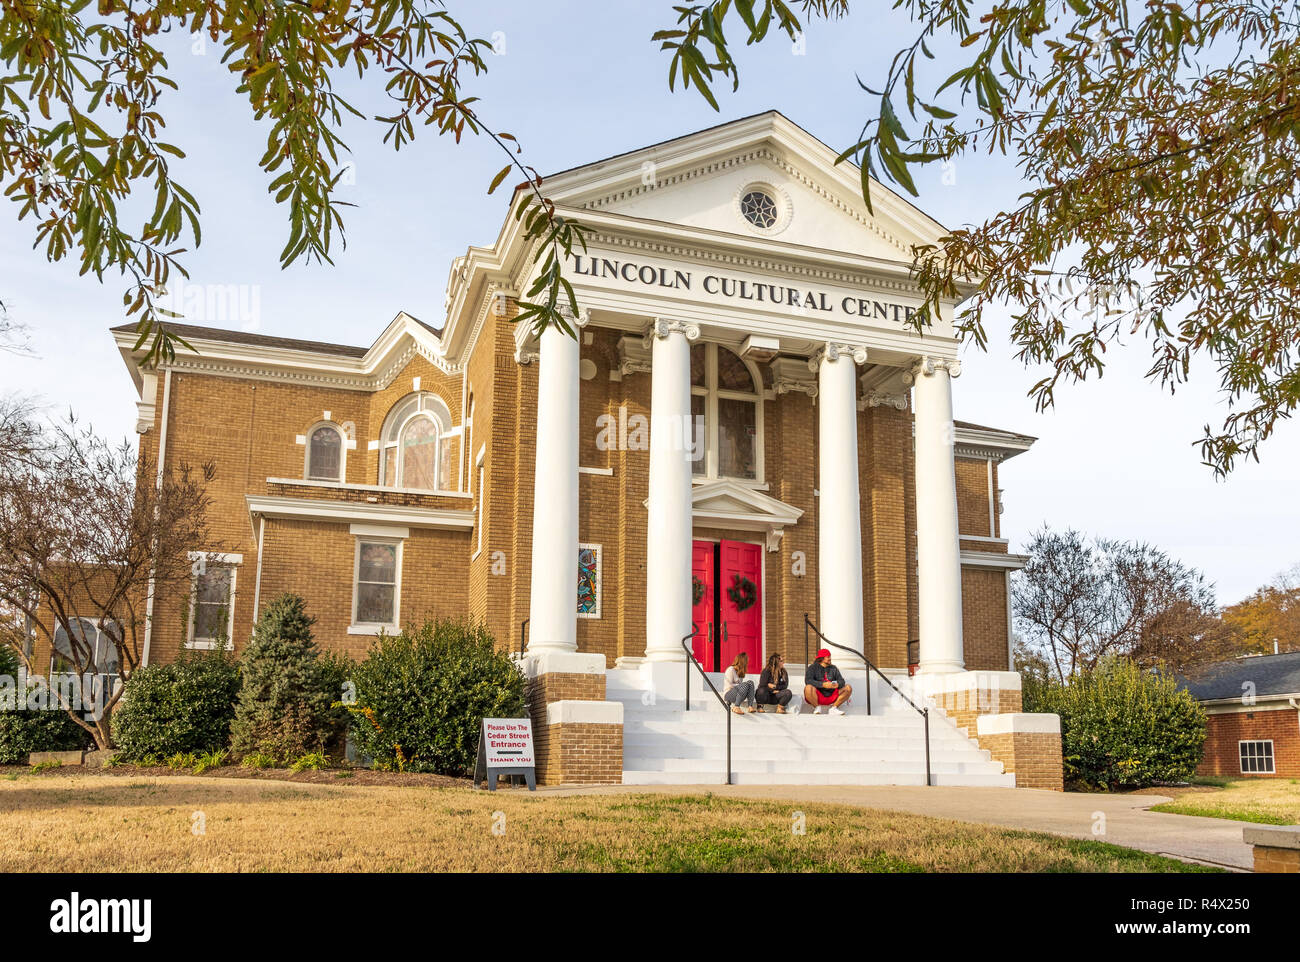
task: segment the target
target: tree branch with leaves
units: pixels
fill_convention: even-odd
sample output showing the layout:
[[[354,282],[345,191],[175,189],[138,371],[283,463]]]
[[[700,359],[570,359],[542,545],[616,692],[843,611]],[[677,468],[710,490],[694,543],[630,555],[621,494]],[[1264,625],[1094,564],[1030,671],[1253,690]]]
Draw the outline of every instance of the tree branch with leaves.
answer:
[[[259,161],[276,202],[288,206],[288,235],[280,256],[282,268],[301,261],[331,263],[336,244],[345,244],[343,207],[335,192],[347,169],[347,145],[340,132],[345,118],[365,115],[333,88],[343,70],[380,78],[394,113],[373,118],[385,128],[384,140],[398,150],[424,126],[460,141],[465,134],[486,134],[505,153],[509,164],[491,182],[492,191],[515,169],[526,187],[515,208],[536,248],[539,272],[520,317],[541,330],[554,322],[572,334],[559,308],[562,295],[576,314],[576,300],[562,273],[564,257],[584,241],[580,225],[559,215],[542,190],[542,177],[522,162],[517,139],[486,124],[464,83],[486,71],[487,40],[471,37],[443,5],[432,0],[283,0],[217,4],[200,0],[100,0],[92,11],[89,0],[0,0],[0,183],[51,262],[77,257],[81,272],[102,280],[114,272],[127,278],[125,313],[136,318],[145,364],[169,363],[186,343],[167,323],[181,316],[163,305],[172,276],[188,277],[182,255],[202,241],[198,196],[174,177],[171,163],[186,154],[165,138],[165,97],[177,91],[161,43],[173,30],[200,34],[223,49],[222,58],[257,120],[269,122],[266,149]],[[127,212],[140,204],[151,212],[136,225]]]
[[[958,334],[986,348],[990,318],[1010,306],[1010,341],[1020,360],[1048,371],[1029,391],[1039,409],[1053,405],[1058,384],[1101,376],[1109,349],[1140,340],[1152,351],[1147,377],[1173,392],[1204,366],[1213,369],[1227,407],[1221,426],[1206,425],[1199,444],[1204,463],[1222,475],[1244,458],[1258,458],[1261,446],[1300,403],[1300,264],[1295,170],[1300,166],[1300,22],[1294,5],[1246,0],[1151,1],[1138,7],[1115,0],[1017,0],[976,8],[962,0],[896,0],[893,7],[915,24],[915,40],[892,57],[883,77],[858,83],[871,102],[861,134],[839,157],[860,164],[862,197],[871,207],[872,177],[918,197],[915,171],[982,153],[1011,158],[1027,186],[1017,204],[914,250],[914,274],[926,305],[913,319],[923,333],[946,300],[966,299],[955,321]],[[790,37],[803,28],[785,3],[720,0],[679,9],[679,28],[654,35],[671,54],[668,82],[693,86],[717,109],[709,84],[720,77],[740,82],[723,25],[734,11],[748,45],[771,37],[774,22]],[[848,2],[801,4],[808,19],[847,15]],[[945,64],[931,94],[920,79]]]

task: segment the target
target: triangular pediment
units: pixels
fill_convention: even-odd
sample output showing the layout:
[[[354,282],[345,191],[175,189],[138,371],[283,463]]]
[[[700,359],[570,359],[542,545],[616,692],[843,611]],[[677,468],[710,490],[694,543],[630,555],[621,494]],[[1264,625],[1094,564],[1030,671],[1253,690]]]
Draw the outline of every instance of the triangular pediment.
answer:
[[[797,523],[802,514],[802,510],[733,480],[724,479],[695,485],[692,492],[692,512],[696,524],[712,523],[721,526],[741,526],[749,528],[779,528]]]
[[[868,212],[860,193],[858,168],[849,163],[835,164],[836,151],[773,110],[577,168],[546,179],[551,197],[566,206],[813,248],[910,263],[912,245],[933,243],[946,232],[942,225],[887,188],[873,182],[873,212]],[[753,189],[768,194],[775,203],[774,222],[764,230],[745,219],[742,201]]]

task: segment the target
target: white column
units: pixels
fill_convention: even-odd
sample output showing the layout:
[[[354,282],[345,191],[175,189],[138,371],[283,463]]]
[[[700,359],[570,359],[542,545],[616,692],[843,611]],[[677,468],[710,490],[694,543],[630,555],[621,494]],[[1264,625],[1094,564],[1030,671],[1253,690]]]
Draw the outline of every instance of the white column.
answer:
[[[828,640],[860,653],[864,652],[863,584],[860,509],[856,380],[857,364],[866,363],[865,348],[829,343],[810,363],[818,373],[818,445],[819,457],[818,542],[819,628]],[[832,648],[833,658],[849,669],[862,667],[862,661]]]
[[[680,640],[691,631],[692,591],[692,500],[690,342],[700,336],[697,325],[656,317],[647,336],[651,342],[651,407],[647,544],[646,657],[650,662],[674,662],[686,660]]]
[[[923,356],[909,374],[914,387],[916,472],[916,506],[918,549],[918,589],[920,645],[920,671],[930,673],[954,672],[964,670],[960,552],[954,457],[954,431],[952,411],[951,380],[960,374],[960,362]]]
[[[540,336],[532,543],[528,652],[535,653],[547,651],[576,652],[576,603],[578,559],[579,341],[551,324]],[[574,327],[579,336],[585,315]]]

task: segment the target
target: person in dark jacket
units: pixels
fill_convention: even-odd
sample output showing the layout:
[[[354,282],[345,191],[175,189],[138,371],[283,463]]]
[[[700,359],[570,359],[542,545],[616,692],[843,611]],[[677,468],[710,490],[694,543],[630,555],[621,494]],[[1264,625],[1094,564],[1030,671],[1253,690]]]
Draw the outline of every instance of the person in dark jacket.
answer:
[[[786,713],[786,708],[792,697],[792,693],[789,689],[788,674],[784,667],[784,661],[780,653],[774,653],[769,658],[760,676],[757,694],[758,712],[764,712],[767,705],[776,705],[776,713]]]
[[[824,706],[832,715],[845,715],[842,706],[851,698],[852,688],[845,681],[843,675],[831,662],[830,650],[822,649],[817,652],[815,660],[806,668],[804,696],[806,702],[814,707],[813,714],[821,714]]]

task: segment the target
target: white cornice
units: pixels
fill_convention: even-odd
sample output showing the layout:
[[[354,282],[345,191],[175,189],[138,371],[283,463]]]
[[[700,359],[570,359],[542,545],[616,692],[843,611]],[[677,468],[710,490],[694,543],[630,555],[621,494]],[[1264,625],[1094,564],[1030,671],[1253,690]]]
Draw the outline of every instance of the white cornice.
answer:
[[[547,193],[556,203],[590,208],[606,205],[616,198],[632,196],[673,183],[708,175],[735,165],[735,156],[761,156],[858,219],[868,218],[860,194],[860,170],[849,162],[835,164],[837,152],[776,111],[768,111],[547,177]],[[884,185],[873,179],[871,187],[874,211],[871,228],[899,247],[899,241],[890,226],[913,236],[933,240],[948,232],[942,224]],[[654,164],[654,188],[644,184],[642,175],[646,162]]]
[[[954,428],[955,456],[983,460],[1005,461],[1030,449],[1036,439],[1003,431],[965,427],[959,425]]]
[[[307,498],[298,498],[267,495],[246,495],[246,501],[251,519],[261,517],[279,519],[325,521],[339,523],[370,523],[434,529],[471,530],[475,522],[475,511],[468,509],[440,509]]]
[[[416,355],[423,357],[445,374],[458,374],[460,367],[447,361],[439,336],[405,313],[399,313],[364,355],[346,355],[331,351],[314,349],[306,342],[300,347],[187,335],[186,340],[195,350],[179,350],[167,368],[217,376],[297,383],[347,390],[372,392],[387,387]],[[144,354],[133,350],[137,336],[131,331],[113,331],[114,339],[137,384],[142,384],[144,372],[139,368]]]
[[[960,550],[960,564],[965,567],[971,567],[1018,570],[1024,568],[1030,559],[1028,555],[968,550]]]

